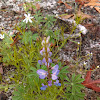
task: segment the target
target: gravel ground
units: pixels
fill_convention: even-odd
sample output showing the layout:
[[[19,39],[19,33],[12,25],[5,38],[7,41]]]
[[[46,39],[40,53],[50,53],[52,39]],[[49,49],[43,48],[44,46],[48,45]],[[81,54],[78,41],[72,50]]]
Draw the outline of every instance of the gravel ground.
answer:
[[[94,9],[89,8],[91,7],[82,7],[82,9],[81,10],[86,14],[92,15],[96,17],[92,19],[88,19],[83,22],[82,25],[85,26],[88,31],[85,35],[83,34],[81,34],[82,38],[81,37],[82,42],[81,49],[81,55],[87,55],[87,54],[91,55],[90,59],[89,60],[85,60],[86,64],[86,66],[84,66],[83,62],[80,62],[79,64],[82,68],[89,69],[90,67],[91,66],[96,68],[96,66],[100,66],[100,14]],[[24,16],[24,13],[23,8],[21,5],[23,2],[20,0],[1,0],[0,5],[0,32],[2,31],[6,31],[7,33],[10,29],[12,33],[13,29],[14,31],[14,27],[13,26],[20,21],[22,16]],[[43,1],[39,2],[40,6],[41,6],[42,12],[45,16],[46,14],[53,15],[59,15],[67,13],[72,14],[74,13],[74,7],[75,5],[74,0],[68,0],[70,3],[71,1],[70,5],[72,6],[72,10],[66,8],[64,4],[61,5],[57,4],[57,1],[59,0],[41,0]],[[69,43],[62,48],[59,54],[60,55],[60,59],[70,65],[68,66],[73,66],[74,63],[76,63],[76,61],[74,57],[75,54],[76,56],[76,44],[73,44],[69,42]],[[85,88],[86,95],[84,100],[97,100],[97,97],[100,97],[100,93],[98,93],[94,91],[91,89]],[[95,80],[100,78],[100,67],[92,72],[92,74],[91,78]],[[11,100],[11,94],[13,90],[9,90],[6,94],[8,98],[7,100]],[[9,82],[9,80],[6,76],[6,79],[5,76],[11,72],[7,72],[8,69],[9,71],[9,67],[5,72],[4,75],[4,79]],[[68,20],[67,21],[64,19],[58,19],[58,23],[59,21],[62,23],[66,23],[70,24]],[[68,34],[68,30],[66,30],[65,35],[66,37]],[[89,24],[93,24],[90,26],[86,26],[87,22]],[[82,77],[84,78],[86,73],[84,73]],[[81,74],[83,74],[78,70],[76,71]],[[79,38],[77,38],[77,42],[79,42]],[[63,2],[68,1],[66,0],[62,0]],[[83,61],[83,58],[81,58],[80,61]],[[14,71],[13,69],[10,71]],[[73,59],[73,62],[69,62],[72,61]],[[73,49],[73,50],[71,49],[72,47]],[[59,5],[59,9],[58,7]],[[92,56],[91,54],[92,52]],[[77,33],[77,30],[76,31]]]

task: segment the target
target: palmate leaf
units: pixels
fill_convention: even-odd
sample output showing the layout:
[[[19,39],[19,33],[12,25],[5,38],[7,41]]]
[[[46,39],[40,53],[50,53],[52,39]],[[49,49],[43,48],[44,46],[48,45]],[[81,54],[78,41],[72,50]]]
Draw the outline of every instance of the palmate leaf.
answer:
[[[64,82],[65,85],[66,83],[66,93],[68,100],[79,100],[84,98],[84,93],[81,92],[81,88],[82,89],[85,87],[80,83],[83,82],[83,78],[82,80],[81,75],[77,75],[73,74],[72,77],[72,79],[69,79],[66,75],[66,78],[65,79],[69,82]],[[70,93],[69,94],[69,92],[70,92]],[[68,93],[68,94],[67,95],[67,93]]]
[[[62,67],[62,63],[60,62],[57,64],[59,65],[59,69]]]
[[[68,67],[69,66],[65,66],[60,70],[59,74],[60,78],[64,78],[63,79],[67,76],[65,75],[69,72],[66,70]]]
[[[67,76],[64,78],[69,82],[71,82]]]
[[[79,74],[76,76],[74,81],[77,82],[78,79],[80,79],[81,75]]]
[[[75,72],[72,76],[72,82],[74,82],[75,78]]]
[[[58,76],[59,76],[61,80],[65,80],[63,79],[67,76],[63,74],[59,74]]]
[[[61,69],[60,73],[66,73],[67,75],[68,71],[66,70],[68,67],[69,66],[65,66]]]
[[[84,79],[78,79],[78,80],[73,83],[80,83],[84,81]]]
[[[58,76],[62,79],[60,80],[64,80],[66,76],[66,74],[69,72],[67,70],[68,66],[64,66],[60,71]],[[59,70],[61,67],[61,63],[57,64],[59,65]]]

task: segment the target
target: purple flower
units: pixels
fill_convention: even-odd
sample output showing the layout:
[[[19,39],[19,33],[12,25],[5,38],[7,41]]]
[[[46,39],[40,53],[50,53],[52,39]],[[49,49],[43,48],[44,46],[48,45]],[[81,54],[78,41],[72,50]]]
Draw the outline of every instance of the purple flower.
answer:
[[[47,66],[47,63],[45,58],[43,58],[42,63],[46,65],[44,66]],[[52,61],[49,57],[48,60],[48,67],[50,62],[51,64],[52,62]]]
[[[58,77],[57,76],[59,72],[59,70],[53,70],[52,73],[54,74],[51,74],[52,78],[52,80],[56,80]]]
[[[50,81],[48,81],[48,86],[52,86],[52,80]]]
[[[42,56],[45,51],[45,49],[44,46],[40,52],[40,53]]]
[[[51,63],[52,63],[52,61],[49,57],[48,59],[48,62]]]
[[[58,70],[59,66],[57,64],[53,67],[51,68],[54,70]]]
[[[58,78],[57,75],[53,74],[51,74],[52,76],[52,80],[56,80]]]
[[[46,59],[44,57],[42,61],[44,63],[46,63]]]
[[[43,61],[43,65],[44,63],[46,67],[47,65],[47,63],[45,58],[43,58],[42,63]],[[49,62],[48,65],[49,67]]]
[[[47,52],[50,52],[49,46],[47,49]]]
[[[38,74],[40,79],[45,79],[43,78],[47,77],[47,73],[48,75],[47,71],[40,69],[38,71],[37,69],[37,74]]]
[[[59,86],[61,86],[61,83],[59,83],[59,80],[56,80],[56,82],[54,82],[54,85]]]
[[[60,70],[56,69],[58,70],[52,70],[52,72],[54,75],[58,75]]]
[[[42,87],[39,89],[44,90],[46,90],[47,86],[48,85],[44,85],[42,82]]]
[[[40,60],[38,60],[38,62],[41,66],[42,65],[42,61]]]
[[[56,80],[58,78],[57,75],[58,75],[60,70],[58,70],[58,67],[60,66],[56,65],[55,66],[51,68],[53,69],[52,72],[51,77],[52,75],[52,80]]]
[[[52,53],[53,52],[49,52],[49,56],[51,57]]]

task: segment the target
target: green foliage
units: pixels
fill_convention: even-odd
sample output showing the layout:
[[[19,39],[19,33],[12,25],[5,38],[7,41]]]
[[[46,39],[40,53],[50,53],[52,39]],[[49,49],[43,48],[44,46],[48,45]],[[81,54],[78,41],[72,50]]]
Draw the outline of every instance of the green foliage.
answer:
[[[65,78],[67,73],[68,73],[68,69],[67,71],[68,66],[63,66],[65,67],[62,66],[61,62],[58,63],[60,70],[59,75],[58,75],[63,82]]]
[[[46,26],[48,28],[52,27],[54,24],[54,22],[57,20],[53,17],[55,16],[49,16],[47,15],[45,19],[46,19],[45,27]]]
[[[13,52],[10,44],[14,43],[13,42],[12,36],[9,35],[9,32],[8,34],[4,33],[5,38],[3,40],[1,44],[0,42],[0,46],[1,54],[3,57],[3,62],[8,63],[9,65],[10,61],[11,55],[13,55]]]
[[[68,100],[81,100],[79,99],[84,100],[84,98],[85,94],[80,91],[85,87],[80,83],[84,81],[84,79],[82,79],[80,74],[76,75],[75,76],[75,72],[72,76],[72,77],[71,81],[66,75],[65,79],[68,81],[63,83],[66,85],[66,93],[65,94]]]
[[[36,100],[34,99],[38,100],[42,100],[40,99],[45,100],[60,100],[61,97],[59,97],[60,95],[59,94],[61,93],[62,95],[62,91],[59,90],[61,89],[63,88],[61,86],[60,89],[59,89],[55,86],[54,85],[50,87],[47,88],[46,91],[42,91],[38,90],[38,88],[36,87],[38,87],[36,83],[35,82],[35,85],[33,81],[31,77],[30,82],[31,83],[26,86],[24,84],[24,87],[21,83],[20,85],[16,87],[16,89],[13,93],[14,97],[13,95],[12,100]],[[58,94],[59,96],[57,98],[55,98]]]

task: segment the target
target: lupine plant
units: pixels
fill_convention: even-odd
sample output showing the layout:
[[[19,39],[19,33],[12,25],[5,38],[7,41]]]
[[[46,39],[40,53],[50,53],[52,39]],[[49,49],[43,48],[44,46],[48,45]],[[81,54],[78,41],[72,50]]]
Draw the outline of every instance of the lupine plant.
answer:
[[[44,38],[44,40],[42,42],[42,47],[43,45],[42,51],[41,49],[40,53],[43,57],[43,60],[39,60],[38,63],[41,65],[45,65],[45,66],[47,69],[47,71],[46,71],[42,69],[37,70],[37,74],[38,74],[40,79],[44,79],[47,78],[48,80],[48,86],[51,86],[52,84],[52,80],[56,80],[56,82],[54,82],[54,85],[59,86],[61,86],[61,83],[59,83],[58,76],[56,75],[58,75],[60,70],[58,69],[59,67],[57,63],[56,65],[52,67],[51,68],[50,63],[52,63],[52,60],[50,58],[52,54],[52,52],[50,52],[50,43],[49,42],[50,36],[48,37],[46,38],[48,39]],[[41,90],[45,90],[47,87],[47,85],[44,85],[42,82],[42,85]],[[51,71],[52,69],[52,73],[50,73]]]

